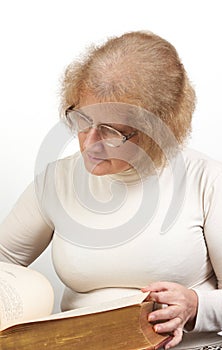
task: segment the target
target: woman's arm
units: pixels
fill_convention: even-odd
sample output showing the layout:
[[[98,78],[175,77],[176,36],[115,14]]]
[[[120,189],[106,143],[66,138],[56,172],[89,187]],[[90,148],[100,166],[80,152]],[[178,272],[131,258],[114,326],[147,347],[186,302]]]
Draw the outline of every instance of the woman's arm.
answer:
[[[205,215],[204,230],[204,234],[210,260],[217,279],[217,290],[212,291],[196,290],[199,304],[196,322],[193,331],[199,332],[206,331],[220,331],[222,328],[222,173],[220,173],[215,180],[204,197],[204,211]]]
[[[162,304],[166,304],[165,308],[152,312],[148,320],[158,322],[154,327],[157,332],[173,332],[174,338],[167,344],[167,348],[175,346],[181,341],[184,327],[186,331],[199,332],[219,332],[222,328],[222,214],[221,210],[222,206],[222,174],[220,173],[213,182],[206,193],[204,193],[203,202],[205,221],[204,219],[203,230],[210,260],[217,280],[217,289],[204,291],[203,289],[199,290],[194,288],[192,290],[178,284],[169,282],[156,282],[142,289],[144,291],[150,291],[148,298],[154,301]],[[157,321],[165,321],[162,323]]]
[[[20,197],[11,211],[0,226],[0,261],[8,262],[27,266],[33,262],[44,250],[48,245],[52,237],[53,231],[53,227],[43,216],[39,207],[39,204],[36,196],[34,183],[31,183]]]

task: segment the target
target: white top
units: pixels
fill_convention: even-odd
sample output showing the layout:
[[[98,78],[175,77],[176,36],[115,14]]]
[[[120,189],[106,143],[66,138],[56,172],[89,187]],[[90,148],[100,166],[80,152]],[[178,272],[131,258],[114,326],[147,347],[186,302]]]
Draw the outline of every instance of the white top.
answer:
[[[46,247],[52,238],[53,264],[58,275],[66,286],[61,307],[65,310],[86,306],[132,294],[138,289],[154,281],[168,281],[175,282],[196,290],[199,298],[197,321],[193,331],[184,334],[183,340],[175,349],[189,349],[203,345],[222,342],[222,338],[216,334],[222,327],[222,231],[222,164],[192,150],[186,150],[177,156],[173,163],[158,173],[141,181],[134,169],[116,175],[96,176],[87,173],[82,163],[82,158],[79,153],[50,164],[47,168],[36,180],[36,188],[32,183],[22,195],[11,212],[0,227],[0,260],[28,266]]]

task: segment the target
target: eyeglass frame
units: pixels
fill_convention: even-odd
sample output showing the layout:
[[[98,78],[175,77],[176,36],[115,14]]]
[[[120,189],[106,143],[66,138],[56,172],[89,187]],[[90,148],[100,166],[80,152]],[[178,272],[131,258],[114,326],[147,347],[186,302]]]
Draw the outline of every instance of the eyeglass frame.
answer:
[[[106,124],[101,123],[97,124],[93,123],[84,131],[85,130],[81,130],[77,132],[83,132],[87,133],[90,129],[94,128],[98,129],[101,139],[110,147],[119,147],[135,135],[136,135],[138,131],[136,130],[127,135],[124,134],[118,130]],[[99,128],[100,126],[104,126],[109,129],[112,130],[113,130],[117,133],[122,136],[122,140],[120,140],[120,145],[114,146],[116,145],[109,144],[109,143],[108,139],[104,139],[100,133],[100,129]],[[87,122],[89,117],[84,114],[83,112],[78,109],[76,109],[74,105],[72,105],[65,110],[65,115],[66,119],[71,121],[71,118],[69,118],[68,113],[71,112],[77,112],[83,119],[87,119]]]

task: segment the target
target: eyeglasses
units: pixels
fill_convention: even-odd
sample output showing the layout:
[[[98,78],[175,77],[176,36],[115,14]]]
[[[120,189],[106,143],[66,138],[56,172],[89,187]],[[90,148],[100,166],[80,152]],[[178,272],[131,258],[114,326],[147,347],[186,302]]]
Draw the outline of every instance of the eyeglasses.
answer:
[[[71,126],[73,130],[75,130],[78,134],[79,132],[88,133],[91,128],[95,128],[98,130],[100,138],[105,142],[105,144],[111,147],[119,147],[128,140],[134,136],[137,132],[138,131],[134,131],[127,135],[125,135],[111,126],[104,124],[99,124],[97,125],[93,123],[91,119],[78,110],[71,106],[65,111],[65,115],[67,120]]]

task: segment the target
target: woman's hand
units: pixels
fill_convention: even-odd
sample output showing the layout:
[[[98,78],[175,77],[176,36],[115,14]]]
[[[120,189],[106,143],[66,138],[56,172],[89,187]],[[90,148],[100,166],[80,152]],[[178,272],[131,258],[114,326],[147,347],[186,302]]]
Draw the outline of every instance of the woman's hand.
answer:
[[[148,321],[155,322],[154,328],[156,332],[161,333],[167,333],[171,332],[173,336],[172,340],[165,346],[165,350],[171,348],[175,346],[182,340],[183,330],[184,326],[186,325],[188,329],[193,329],[197,312],[198,303],[198,299],[197,295],[194,291],[176,283],[166,282],[156,282],[140,289],[144,292],[151,291],[146,300],[150,301],[151,300],[161,304],[165,304],[166,307],[157,310],[150,313],[149,316]],[[158,323],[158,321],[163,321],[165,322]]]

